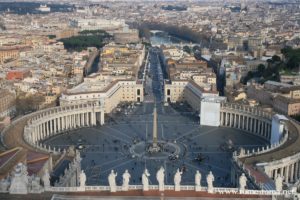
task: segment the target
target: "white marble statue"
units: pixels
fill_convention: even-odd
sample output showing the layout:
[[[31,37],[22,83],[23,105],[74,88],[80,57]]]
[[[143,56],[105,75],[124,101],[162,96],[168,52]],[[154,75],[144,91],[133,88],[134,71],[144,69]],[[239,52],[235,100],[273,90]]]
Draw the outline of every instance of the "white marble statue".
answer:
[[[118,174],[113,171],[115,170],[111,170],[111,172],[108,177],[108,180],[110,188],[110,192],[116,192],[117,188],[116,184],[116,180],[115,180],[117,175]]]
[[[0,193],[4,193],[8,192],[8,191],[10,184],[9,178],[5,178],[1,180],[0,183]]]
[[[280,175],[278,175],[275,180],[275,185],[276,191],[281,192],[283,187],[283,177]]]
[[[210,171],[206,178],[207,182],[207,192],[209,193],[213,193],[214,192],[214,188],[213,184],[214,180],[214,176],[211,171]]]
[[[195,176],[195,191],[201,191],[201,172],[200,174],[199,170],[197,170]]]
[[[30,193],[41,193],[43,191],[41,186],[40,183],[40,177],[34,175],[30,177]]]
[[[244,173],[242,173],[242,174],[239,178],[239,189],[240,191],[244,191],[247,183],[247,179]]]
[[[159,186],[159,191],[164,191],[164,185],[165,171],[163,167],[161,167],[157,172],[156,174],[156,178],[158,182]]]
[[[80,153],[80,151],[79,150],[75,150],[76,158],[75,156],[75,161],[80,163],[82,159]]]
[[[122,176],[123,180],[122,189],[122,191],[128,191],[129,189],[129,183],[131,176],[128,171],[127,169],[126,169]]]
[[[86,175],[84,171],[82,169],[81,171],[79,179],[80,177],[80,187],[83,188],[86,186]]]
[[[181,177],[182,173],[178,168],[177,171],[174,176],[174,179],[175,191],[180,191],[180,189]]]
[[[50,176],[48,170],[46,170],[46,171],[42,178],[44,184],[44,188],[46,188],[50,187]]]
[[[11,184],[9,189],[9,193],[12,194],[27,194],[28,192],[28,175],[27,168],[24,164],[20,163],[15,167],[14,171],[14,175],[13,173]]]
[[[149,189],[149,178],[147,178],[151,175],[150,174],[147,169],[145,169],[143,174],[142,175],[142,181],[143,187],[143,191],[148,191]]]

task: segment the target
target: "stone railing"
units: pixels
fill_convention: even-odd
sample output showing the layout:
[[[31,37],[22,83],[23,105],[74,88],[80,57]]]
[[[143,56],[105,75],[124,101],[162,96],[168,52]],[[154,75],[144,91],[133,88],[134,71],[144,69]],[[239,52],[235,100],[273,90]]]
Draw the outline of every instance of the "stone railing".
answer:
[[[280,191],[270,190],[249,190],[251,189],[240,190],[237,188],[228,188],[217,187],[213,188],[213,194],[234,194],[255,195],[263,195],[267,196],[274,195],[293,195],[298,194],[293,190],[285,190],[278,192]],[[83,187],[50,187],[45,189],[45,191],[50,192],[85,192],[83,191],[90,192],[95,192],[110,191],[110,187],[108,186],[87,186]],[[181,191],[195,191],[195,186],[189,185],[185,185],[187,186],[180,186]],[[129,187],[129,191],[132,190],[142,190],[143,186],[141,185],[130,185]],[[174,185],[165,185],[164,188],[165,191],[174,191]],[[158,185],[149,185],[149,190],[152,191],[157,191],[158,189]],[[207,187],[201,187],[201,190],[196,192],[207,192]],[[122,191],[122,187],[121,186],[117,186],[117,192],[121,192]]]

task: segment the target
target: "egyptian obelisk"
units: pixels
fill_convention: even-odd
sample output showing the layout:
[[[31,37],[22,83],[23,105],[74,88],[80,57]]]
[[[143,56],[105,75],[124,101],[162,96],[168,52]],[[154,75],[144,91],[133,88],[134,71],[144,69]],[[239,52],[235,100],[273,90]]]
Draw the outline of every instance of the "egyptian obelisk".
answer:
[[[152,146],[153,148],[157,148],[157,112],[156,105],[154,106],[153,115],[153,142]]]

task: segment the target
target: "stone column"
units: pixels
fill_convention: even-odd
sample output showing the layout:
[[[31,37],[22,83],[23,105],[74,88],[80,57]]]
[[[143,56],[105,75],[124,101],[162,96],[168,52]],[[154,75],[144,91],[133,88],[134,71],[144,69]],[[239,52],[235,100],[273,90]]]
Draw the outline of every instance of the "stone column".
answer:
[[[261,120],[258,120],[258,134],[260,135],[264,135],[264,133],[262,129],[262,124]]]
[[[57,123],[58,121],[58,132],[61,132],[61,117],[58,117],[57,121],[58,119]]]
[[[246,124],[246,129],[244,130],[248,131],[249,123],[248,116],[245,116],[245,122],[246,120],[245,124],[246,122],[245,126]]]
[[[61,129],[62,131],[65,130],[65,116],[62,116],[61,119]]]
[[[288,182],[289,180],[289,168],[288,164],[285,168],[285,174],[284,178],[285,182]]]
[[[267,138],[270,138],[271,132],[271,125],[267,123],[266,122],[267,129],[266,127],[267,133]]]
[[[43,131],[42,124],[40,124],[38,125],[39,129],[39,132],[43,133]]]
[[[40,140],[40,136],[38,132],[37,133],[36,128],[31,125],[32,127],[31,126],[31,130],[36,136],[37,134],[37,140]]]
[[[79,118],[79,114],[76,114],[76,127],[79,127],[80,125]]]
[[[283,177],[284,176],[283,171],[284,171],[284,167],[281,167],[280,170],[280,176]]]
[[[223,112],[220,112],[220,125],[223,126]]]
[[[91,125],[94,126],[95,124],[95,112],[93,110],[91,113]]]
[[[300,168],[299,166],[300,162],[299,164],[300,161],[297,161],[298,165],[298,180],[300,177]]]
[[[104,125],[105,120],[104,117],[104,111],[101,111],[100,114],[101,115],[100,118],[100,125]]]
[[[54,133],[56,134],[58,132],[57,123],[58,118],[55,118],[54,121]]]
[[[254,133],[258,134],[256,133],[258,133],[257,122],[258,121],[255,117],[254,119]]]
[[[50,133],[52,136],[53,130],[53,120],[51,118],[50,123]]]
[[[294,180],[294,164],[295,163],[291,164],[291,169],[290,180],[293,184]]]
[[[68,127],[68,115],[66,115],[65,118],[65,128],[67,131]]]
[[[69,114],[67,117],[67,123],[68,129],[71,129],[71,118]]]
[[[48,137],[50,134],[49,125],[49,121],[46,122],[47,128],[46,126],[47,132]]]
[[[298,160],[295,164],[295,181],[297,181],[299,177],[299,171],[298,173],[299,167],[298,163],[299,164]]]
[[[76,114],[73,114],[73,128],[76,128],[77,125],[76,120]]]
[[[41,131],[39,129],[39,125],[36,125],[35,130],[37,132],[41,134]]]
[[[274,181],[276,179],[278,170],[277,168],[275,169],[274,170]]]
[[[87,112],[87,125],[90,126],[90,112]]]
[[[67,121],[67,127],[69,130],[71,126],[70,125],[70,115],[67,115],[67,119],[66,117]]]
[[[245,128],[245,119],[243,115],[241,115],[241,129],[244,130]]]
[[[46,122],[44,122],[42,123],[42,127],[43,131],[42,129],[42,134],[45,135],[47,134],[46,125],[47,125]]]
[[[76,128],[75,127],[75,115],[73,114],[71,115],[72,125],[72,129]]]
[[[228,118],[228,113],[225,113],[225,126],[227,126]]]

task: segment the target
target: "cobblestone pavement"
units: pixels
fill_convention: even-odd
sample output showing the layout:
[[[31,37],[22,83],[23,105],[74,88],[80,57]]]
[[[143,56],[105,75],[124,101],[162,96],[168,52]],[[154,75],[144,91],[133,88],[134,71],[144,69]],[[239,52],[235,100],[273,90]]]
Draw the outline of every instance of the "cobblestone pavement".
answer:
[[[85,147],[80,151],[83,158],[82,163],[82,167],[85,171],[87,175],[87,184],[92,185],[107,184],[107,177],[112,168],[118,173],[117,180],[118,185],[122,183],[122,175],[126,168],[132,174],[131,184],[141,184],[141,175],[146,166],[149,171],[151,184],[157,184],[155,177],[156,172],[161,165],[166,169],[166,184],[173,184],[173,176],[178,167],[184,171],[182,178],[182,184],[193,184],[195,171],[198,170],[202,173],[202,184],[206,185],[205,176],[210,170],[215,174],[215,186],[229,186],[231,160],[231,153],[229,146],[235,149],[242,147],[246,149],[254,148],[266,144],[263,140],[240,130],[218,127],[199,126],[197,117],[192,113],[183,113],[179,112],[171,106],[164,106],[157,103],[158,115],[158,140],[169,141],[177,144],[181,146],[181,153],[178,159],[172,160],[168,158],[162,159],[155,159],[134,158],[128,149],[133,145],[141,141],[151,142],[152,134],[153,103],[147,103],[128,109],[127,105],[123,110],[108,117],[104,126],[99,127],[83,128],[50,138],[44,143],[59,147],[66,147],[72,145]],[[124,110],[128,113],[126,116]]]

